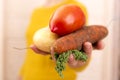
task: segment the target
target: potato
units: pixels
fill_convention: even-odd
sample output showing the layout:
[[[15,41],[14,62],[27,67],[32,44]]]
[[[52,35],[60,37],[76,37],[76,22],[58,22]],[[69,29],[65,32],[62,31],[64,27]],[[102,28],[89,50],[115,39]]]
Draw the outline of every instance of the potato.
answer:
[[[50,48],[53,43],[57,38],[58,40],[58,35],[50,31],[49,27],[45,27],[45,28],[40,29],[37,31],[36,32],[33,37],[33,41],[36,47],[41,50],[46,52],[50,52]]]

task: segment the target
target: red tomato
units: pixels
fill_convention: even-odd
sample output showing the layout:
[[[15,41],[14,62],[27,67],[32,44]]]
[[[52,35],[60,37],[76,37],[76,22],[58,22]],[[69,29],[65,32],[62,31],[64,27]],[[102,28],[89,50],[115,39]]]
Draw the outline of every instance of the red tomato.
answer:
[[[50,26],[51,31],[61,36],[65,35],[77,30],[78,29],[79,29],[85,24],[86,20],[85,16],[83,12],[79,6],[71,4],[66,5],[62,6],[55,11],[50,20],[49,26]]]

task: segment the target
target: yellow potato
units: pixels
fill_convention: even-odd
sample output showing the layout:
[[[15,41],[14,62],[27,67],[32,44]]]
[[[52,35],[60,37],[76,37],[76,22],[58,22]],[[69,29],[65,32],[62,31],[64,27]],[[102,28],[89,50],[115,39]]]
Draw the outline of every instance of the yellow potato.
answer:
[[[50,48],[54,41],[58,39],[58,35],[50,31],[49,27],[46,27],[41,29],[37,31],[36,31],[35,35],[34,33],[33,41],[37,48],[41,50],[46,52],[50,52]]]

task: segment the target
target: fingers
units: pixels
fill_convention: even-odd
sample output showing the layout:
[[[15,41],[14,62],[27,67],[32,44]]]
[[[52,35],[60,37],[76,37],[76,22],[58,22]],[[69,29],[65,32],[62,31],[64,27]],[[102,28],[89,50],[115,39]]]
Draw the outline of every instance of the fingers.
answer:
[[[93,47],[92,49],[92,44],[89,42],[85,42],[83,45],[83,49],[86,54],[87,54],[88,58],[90,58],[92,53]],[[85,65],[86,62],[78,60],[77,62],[76,60],[77,65],[76,63],[76,67],[80,67],[84,65]],[[74,62],[75,62],[75,61],[74,60]],[[75,65],[74,64],[74,66],[75,66]]]
[[[38,53],[44,55],[48,55],[49,53],[43,51],[38,49],[35,45],[31,45],[30,48],[36,53]]]
[[[83,49],[88,56],[89,58],[91,55],[93,49],[92,46],[93,45],[89,42],[85,42],[83,45]]]
[[[74,67],[74,68],[78,66],[77,64],[79,63],[75,60],[75,59],[73,54],[70,54],[68,61],[69,66]]]
[[[51,48],[51,56],[54,61],[56,61],[55,56],[54,57],[55,53],[53,48]]]
[[[94,46],[94,49],[102,50],[105,46],[104,42],[101,40],[99,41],[95,44],[94,44],[93,48]]]
[[[93,48],[100,50],[104,48],[105,45],[104,44],[102,41],[98,41],[95,46],[91,45],[93,44],[89,42],[85,42],[83,45],[83,49],[86,54],[87,54],[88,58],[88,60],[91,56]],[[69,57],[68,61],[68,65],[73,68],[77,68],[85,65],[87,63],[79,60],[75,60],[74,55],[72,53]]]
[[[73,54],[72,53],[69,57],[68,63],[70,67],[76,68],[84,65],[86,62],[81,61],[77,60],[76,61]],[[92,44],[90,42],[86,42],[83,44],[83,48],[85,52],[88,56],[88,59],[91,55],[92,51]]]
[[[68,61],[68,65],[73,68],[77,68],[82,66],[86,63],[85,62],[77,60],[76,61],[73,54],[72,53],[69,57]]]
[[[89,42],[85,42],[83,45],[83,49],[86,54],[87,54],[88,58],[90,58],[92,53],[93,48],[100,50],[104,48],[105,45],[104,45],[103,41],[98,41],[95,46],[91,46],[93,45]],[[73,58],[72,60],[71,58],[71,64],[69,61],[70,65],[72,65],[74,67],[80,67],[86,64],[86,62],[81,61],[77,61]],[[73,55],[73,57],[74,57],[74,56]]]

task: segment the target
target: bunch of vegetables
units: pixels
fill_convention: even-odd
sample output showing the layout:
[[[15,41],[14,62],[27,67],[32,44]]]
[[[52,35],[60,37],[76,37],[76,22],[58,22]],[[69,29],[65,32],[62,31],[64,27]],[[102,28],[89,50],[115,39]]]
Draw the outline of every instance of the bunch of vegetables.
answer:
[[[88,58],[84,51],[81,50],[82,48],[83,43],[87,41],[92,43],[93,44],[98,41],[106,37],[108,33],[108,29],[107,31],[106,27],[99,25],[95,25],[85,26],[86,20],[86,18],[83,12],[79,6],[71,4],[66,5],[62,6],[55,11],[50,20],[49,27],[46,27],[37,31],[34,36],[33,41],[37,48],[43,52],[45,52],[50,53],[55,55],[51,57],[55,57],[56,62],[56,66],[55,68],[57,72],[58,72],[61,77],[63,77],[62,72],[65,68],[65,63],[67,63],[68,59],[71,53],[72,54],[73,54],[76,60],[87,61],[87,57]]]

